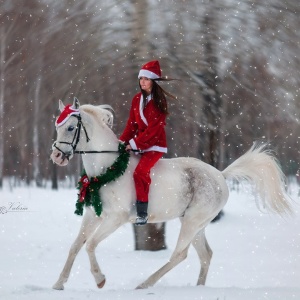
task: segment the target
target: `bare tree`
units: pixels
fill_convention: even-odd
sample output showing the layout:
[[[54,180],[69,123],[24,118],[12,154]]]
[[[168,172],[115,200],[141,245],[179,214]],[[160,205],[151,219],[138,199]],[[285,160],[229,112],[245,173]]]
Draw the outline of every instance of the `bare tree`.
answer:
[[[204,105],[203,110],[206,121],[206,130],[208,150],[206,155],[203,157],[206,162],[218,168],[220,163],[219,159],[221,128],[221,112],[222,106],[219,88],[220,84],[219,67],[216,42],[217,38],[218,28],[217,8],[214,0],[206,1],[205,7],[206,12],[202,22],[202,26],[201,26],[204,38],[204,54],[203,52],[204,60],[204,69],[200,75],[205,85],[205,87],[201,89],[204,101]]]
[[[4,152],[4,123],[3,119],[4,115],[4,105],[5,85],[4,77],[5,75],[4,70],[4,66],[3,65],[5,61],[5,38],[4,27],[1,27],[0,30],[1,41],[0,52],[0,187],[2,187],[3,183],[3,172]]]
[[[18,74],[18,64],[23,53],[25,47],[24,43],[16,45],[17,43],[22,41],[17,39],[24,28],[24,18],[14,11],[14,5],[8,5],[3,8],[8,7],[8,10],[4,10],[0,17],[1,26],[0,27],[1,44],[0,49],[0,186],[2,186],[3,176],[5,148],[4,149],[5,137],[8,129],[12,129],[9,122],[5,122],[10,119],[9,109],[7,112],[5,108],[9,104],[4,102],[8,94],[14,94],[11,90],[13,82],[10,76]],[[24,33],[24,38],[28,36],[28,33]],[[16,122],[16,128],[18,123]]]
[[[140,68],[143,63],[152,59],[149,55],[148,30],[148,0],[143,0],[139,1],[133,0],[132,2],[134,9],[132,21],[132,58],[134,73],[136,75],[138,68]],[[135,250],[149,250],[154,251],[161,250],[166,248],[165,241],[165,224],[147,224],[144,226],[133,226],[135,239]]]

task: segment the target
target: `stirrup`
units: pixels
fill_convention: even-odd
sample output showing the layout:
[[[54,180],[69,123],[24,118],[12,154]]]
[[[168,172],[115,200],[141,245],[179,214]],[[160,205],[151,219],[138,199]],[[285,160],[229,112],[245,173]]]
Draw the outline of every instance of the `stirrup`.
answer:
[[[142,216],[137,216],[136,220],[135,225],[139,226],[140,225],[145,225],[147,223],[148,219],[148,218],[147,216],[141,217]]]

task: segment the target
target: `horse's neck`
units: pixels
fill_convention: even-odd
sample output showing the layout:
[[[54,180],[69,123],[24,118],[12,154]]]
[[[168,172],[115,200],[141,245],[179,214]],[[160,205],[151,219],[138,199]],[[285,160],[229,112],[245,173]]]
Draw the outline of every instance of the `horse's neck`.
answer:
[[[111,166],[119,154],[117,153],[99,153],[95,154],[83,154],[82,157],[83,163],[85,170],[89,176],[97,176],[103,173],[107,168]],[[119,142],[117,138],[113,132],[109,130],[105,130],[105,134],[103,134],[103,129],[100,134],[96,129],[87,146],[87,151],[117,151]]]

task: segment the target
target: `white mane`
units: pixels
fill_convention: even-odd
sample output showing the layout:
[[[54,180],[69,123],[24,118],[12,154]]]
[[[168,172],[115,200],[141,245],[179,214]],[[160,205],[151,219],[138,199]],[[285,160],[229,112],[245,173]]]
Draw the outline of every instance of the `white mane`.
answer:
[[[81,111],[85,112],[95,117],[95,119],[100,121],[107,125],[108,127],[112,128],[114,119],[114,116],[112,112],[114,111],[112,107],[109,105],[101,105],[95,106],[88,104],[80,106]]]

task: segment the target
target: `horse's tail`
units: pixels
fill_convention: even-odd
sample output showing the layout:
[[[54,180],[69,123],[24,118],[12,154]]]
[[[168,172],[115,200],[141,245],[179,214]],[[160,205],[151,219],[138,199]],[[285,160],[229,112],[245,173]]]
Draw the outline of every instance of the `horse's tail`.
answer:
[[[259,197],[256,197],[256,203],[258,208],[273,212],[280,214],[288,213],[292,213],[291,203],[290,198],[287,194],[285,188],[285,177],[278,163],[271,150],[267,149],[266,144],[259,144],[255,143],[248,152],[243,155],[226,168],[222,173],[225,178],[233,178],[239,181],[245,179],[254,184],[257,193]]]

